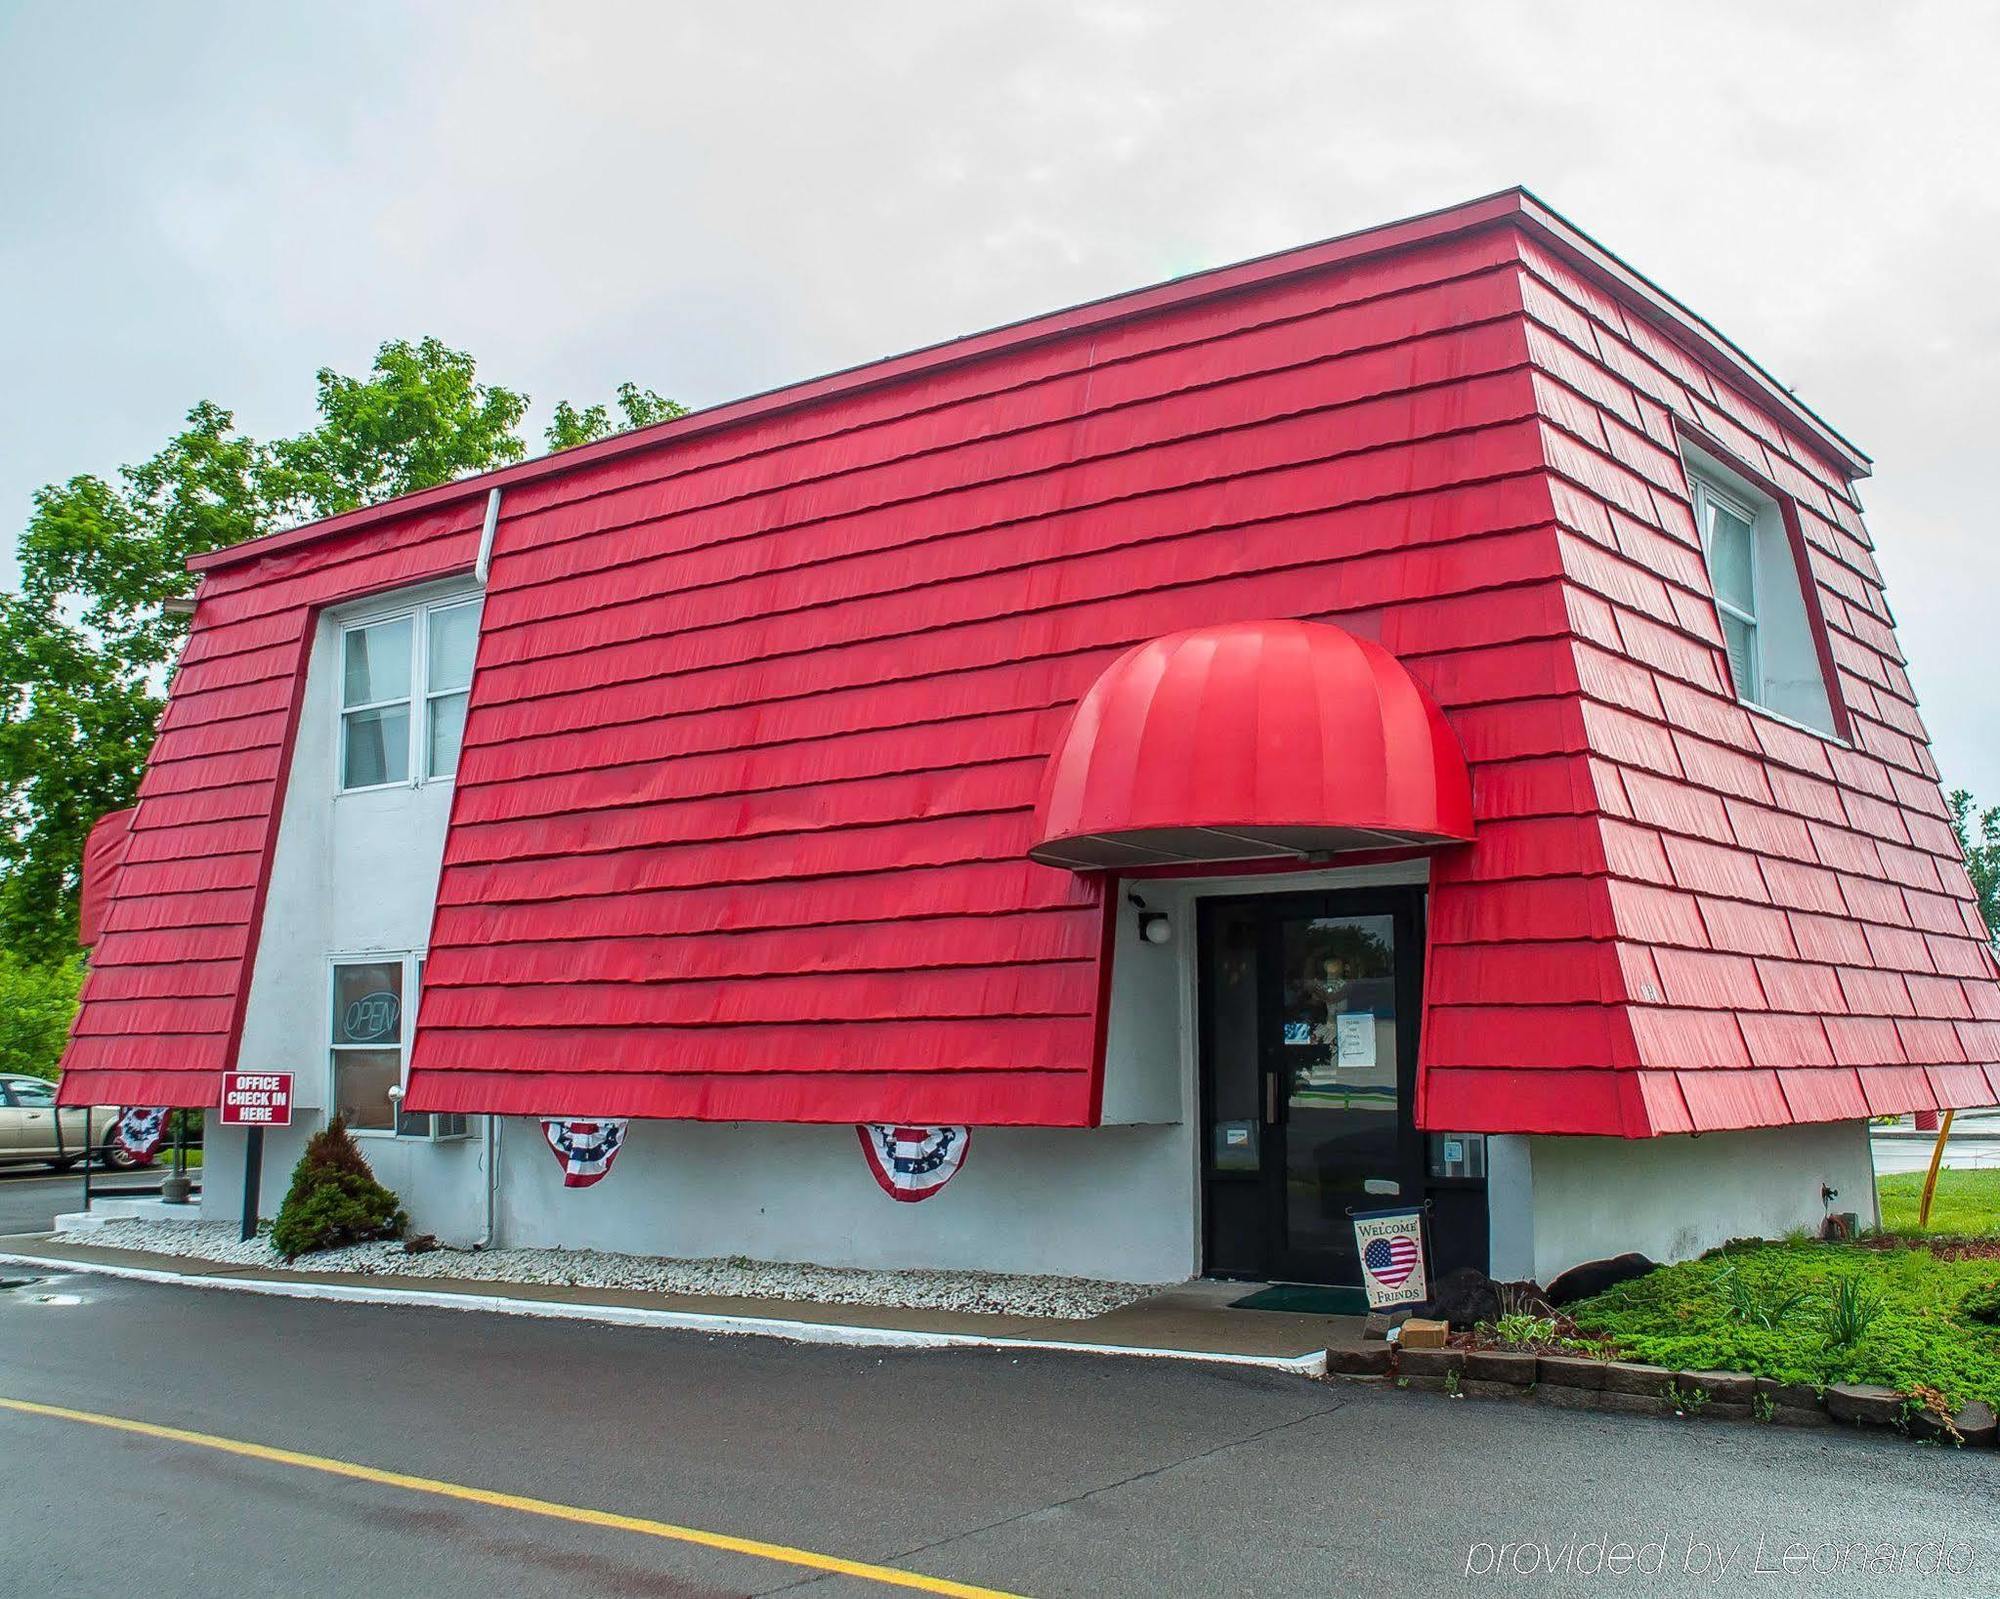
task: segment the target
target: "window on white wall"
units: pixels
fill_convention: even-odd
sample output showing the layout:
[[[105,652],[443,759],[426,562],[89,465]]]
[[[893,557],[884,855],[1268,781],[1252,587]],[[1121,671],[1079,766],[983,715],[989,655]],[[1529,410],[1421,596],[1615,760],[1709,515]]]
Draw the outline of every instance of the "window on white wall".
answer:
[[[346,630],[343,639],[343,788],[373,787],[406,782],[409,774],[411,645],[414,628],[413,617],[404,616]]]
[[[1732,684],[1739,700],[1828,735],[1837,732],[1816,638],[1804,598],[1789,530],[1778,503],[1720,463],[1690,448],[1690,482]]]
[[[425,746],[427,776],[434,778],[455,774],[464,727],[478,633],[479,610],[476,602],[434,608],[427,612],[425,685],[426,689]]]
[[[405,1113],[389,1090],[403,1087],[416,1007],[412,1001],[420,990],[423,959],[412,952],[336,959],[332,962],[330,992],[330,1104],[351,1130],[360,1133],[435,1140],[470,1136],[468,1118],[462,1114]]]
[[[375,788],[449,778],[456,773],[478,635],[479,603],[475,600],[442,603],[348,625],[341,636],[341,724],[340,785],[343,790]]]

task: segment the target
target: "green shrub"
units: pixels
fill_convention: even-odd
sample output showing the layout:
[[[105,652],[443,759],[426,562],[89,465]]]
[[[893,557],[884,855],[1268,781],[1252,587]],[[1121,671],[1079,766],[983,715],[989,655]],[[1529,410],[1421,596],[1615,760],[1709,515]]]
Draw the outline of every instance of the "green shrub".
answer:
[[[1553,1342],[1557,1336],[1558,1328],[1554,1318],[1514,1312],[1502,1315],[1493,1328],[1495,1341],[1504,1346],[1536,1345]]]
[[[271,1243],[288,1261],[309,1253],[353,1243],[396,1238],[403,1234],[409,1220],[394,1194],[379,1183],[338,1116],[310,1140],[296,1170],[271,1232]]]
[[[0,1070],[54,1080],[74,1016],[83,975],[83,963],[79,957],[45,965],[30,962],[0,950]]]
[[[1908,1394],[1921,1385],[1938,1389],[1956,1406],[1972,1398],[2000,1404],[2000,1338],[1965,1312],[1967,1299],[1995,1282],[1991,1258],[1951,1258],[1930,1248],[1788,1241],[1730,1247],[1696,1260],[1667,1266],[1569,1308],[1585,1335],[1613,1340],[1624,1358],[1684,1370],[1718,1369],[1750,1372],[1790,1383],[1879,1383]],[[1834,1305],[1846,1302],[1846,1325],[1834,1336]],[[1757,1306],[1761,1314],[1739,1315],[1738,1304]]]

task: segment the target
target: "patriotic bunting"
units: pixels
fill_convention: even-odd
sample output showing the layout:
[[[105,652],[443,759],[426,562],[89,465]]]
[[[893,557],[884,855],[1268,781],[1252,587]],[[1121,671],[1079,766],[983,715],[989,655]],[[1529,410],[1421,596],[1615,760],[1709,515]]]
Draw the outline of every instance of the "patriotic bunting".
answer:
[[[938,1192],[962,1166],[969,1143],[970,1129],[964,1126],[904,1126],[884,1124],[861,1124],[856,1127],[871,1172],[885,1193],[902,1202],[918,1202]]]
[[[588,1187],[598,1182],[607,1174],[623,1143],[630,1119],[571,1120],[543,1119],[542,1126],[549,1145],[564,1170],[563,1186],[570,1188]]]
[[[170,1107],[127,1107],[121,1110],[115,1126],[115,1137],[119,1145],[140,1165],[149,1164],[164,1138]]]

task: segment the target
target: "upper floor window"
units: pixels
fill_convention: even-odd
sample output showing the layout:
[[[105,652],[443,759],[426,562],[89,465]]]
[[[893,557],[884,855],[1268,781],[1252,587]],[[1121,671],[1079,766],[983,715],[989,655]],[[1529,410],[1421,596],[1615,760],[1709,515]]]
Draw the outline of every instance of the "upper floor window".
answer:
[[[1801,585],[1800,567],[1778,503],[1727,468],[1690,448],[1690,483],[1734,691],[1739,700],[1828,735],[1837,732],[1821,660]]]
[[[1703,531],[1710,572],[1732,678],[1740,698],[1762,703],[1762,676],[1759,661],[1756,568],[1756,512],[1706,480],[1695,479],[1697,516]]]
[[[479,601],[460,599],[346,626],[341,637],[341,788],[360,789],[411,783],[449,777],[455,773],[462,739],[479,624]]]

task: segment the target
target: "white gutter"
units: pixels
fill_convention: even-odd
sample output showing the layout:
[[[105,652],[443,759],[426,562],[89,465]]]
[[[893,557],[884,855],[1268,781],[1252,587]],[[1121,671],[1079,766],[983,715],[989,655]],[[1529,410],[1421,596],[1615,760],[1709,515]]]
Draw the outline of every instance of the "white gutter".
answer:
[[[481,534],[475,562],[475,579],[482,588],[487,585],[503,490],[496,486],[489,491]]]
[[[484,1249],[495,1247],[500,1148],[500,1117],[487,1115],[486,1120],[486,1181],[484,1229],[476,1247]]]

